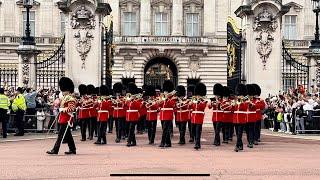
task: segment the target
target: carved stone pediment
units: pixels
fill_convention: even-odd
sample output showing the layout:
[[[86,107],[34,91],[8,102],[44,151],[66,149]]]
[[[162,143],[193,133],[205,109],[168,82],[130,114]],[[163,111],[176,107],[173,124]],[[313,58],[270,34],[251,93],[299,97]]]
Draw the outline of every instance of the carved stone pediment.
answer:
[[[193,56],[190,56],[189,63],[189,69],[193,72],[199,71],[197,70],[200,68],[200,64],[199,57],[195,55],[191,55]]]
[[[172,4],[172,1],[170,0],[152,0],[151,2],[151,6],[154,7],[165,6],[169,6],[169,8]]]
[[[184,0],[183,5],[186,6],[193,6],[191,5],[201,7],[203,6],[203,4],[202,0]]]
[[[131,4],[133,6],[140,6],[140,2],[137,0],[120,0],[120,4],[119,2],[120,7],[124,6],[128,6],[126,5]]]
[[[134,65],[135,65],[133,60],[133,56],[128,53],[125,55],[124,54],[123,64],[123,68],[124,68],[126,72],[131,72],[134,67]]]
[[[23,7],[23,0],[20,0],[16,1],[16,3],[18,6]],[[34,0],[33,5],[34,6],[38,6],[41,4],[39,2]],[[0,3],[1,5],[1,1]]]

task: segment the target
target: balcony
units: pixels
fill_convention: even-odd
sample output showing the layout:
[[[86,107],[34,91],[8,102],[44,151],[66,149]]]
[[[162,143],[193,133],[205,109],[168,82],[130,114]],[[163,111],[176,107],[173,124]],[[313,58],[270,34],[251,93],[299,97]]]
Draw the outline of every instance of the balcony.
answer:
[[[292,48],[308,48],[310,45],[310,41],[308,40],[283,40],[285,45],[285,47]]]
[[[62,40],[62,38],[60,37],[35,37],[35,40],[37,44],[47,45],[54,44],[61,44]],[[0,44],[9,44],[18,45],[21,41],[21,37],[15,36],[0,36]]]
[[[115,44],[133,44],[138,45],[136,44],[143,45],[150,45],[154,44],[161,45],[203,45],[214,45],[226,42],[226,39],[221,39],[210,37],[211,38],[205,37],[195,37],[175,36],[116,36],[118,37],[114,37],[114,40]]]

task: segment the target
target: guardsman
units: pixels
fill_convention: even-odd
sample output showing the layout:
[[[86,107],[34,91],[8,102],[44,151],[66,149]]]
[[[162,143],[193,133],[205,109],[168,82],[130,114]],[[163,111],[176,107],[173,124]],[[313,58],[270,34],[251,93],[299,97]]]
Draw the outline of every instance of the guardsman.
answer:
[[[215,133],[213,145],[218,146],[220,146],[220,132],[222,124],[223,114],[223,110],[221,109],[221,105],[223,101],[223,92],[224,88],[223,87],[220,83],[216,83],[213,88],[213,93],[214,91],[215,98],[213,98],[209,107],[213,109],[212,113],[212,119],[214,130],[214,135]]]
[[[3,138],[7,138],[7,123],[9,118],[8,111],[9,113],[9,108],[11,104],[11,103],[9,99],[4,93],[4,88],[0,88],[0,121],[2,122]]]
[[[253,102],[253,97],[255,93],[255,87],[250,84],[249,84],[246,85],[248,94],[248,100],[246,101],[248,104],[248,108],[246,116],[247,121],[246,124],[246,132],[248,144],[247,147],[252,148],[253,148],[254,138],[254,127],[256,120],[256,110],[255,105]]]
[[[175,110],[176,114],[175,115],[176,122],[178,123],[180,138],[178,144],[182,145],[185,144],[185,140],[186,126],[187,123],[190,118],[189,103],[186,98],[186,91],[184,86],[179,85],[176,89],[177,93],[176,95],[177,97],[177,102]]]
[[[243,130],[247,120],[246,118],[246,114],[248,110],[248,104],[244,101],[246,100],[245,97],[247,94],[247,89],[245,85],[243,84],[238,84],[236,88],[236,93],[237,97],[233,100],[233,108],[232,110],[234,111],[233,118],[233,122],[235,125],[237,140],[236,145],[234,150],[237,152],[243,150],[243,142],[242,140]]]
[[[166,80],[163,84],[163,93],[160,98],[161,98],[161,101],[159,105],[160,109],[160,118],[162,125],[162,131],[163,129],[161,141],[159,147],[170,147],[172,146],[171,141],[171,127],[173,127],[172,120],[173,122],[174,113],[174,109],[176,104],[176,100],[172,98],[173,96],[173,91],[174,87],[173,83],[169,80]]]
[[[98,114],[97,118],[98,126],[98,136],[97,141],[93,144],[107,144],[106,134],[107,122],[109,119],[110,112],[112,108],[112,102],[109,98],[108,96],[109,94],[109,89],[107,86],[103,85],[102,85],[99,90],[100,92],[100,96],[98,100],[98,106],[97,110]]]
[[[141,102],[139,98],[138,96],[137,98],[137,86],[133,83],[129,83],[128,86],[128,93],[126,97],[126,108],[127,106],[126,115],[126,121],[129,122],[129,133],[128,137],[127,144],[128,147],[132,146],[136,146],[135,128],[139,120],[139,110],[141,106]]]
[[[189,106],[189,118],[187,123],[188,127],[189,135],[190,139],[189,137],[189,142],[192,143],[194,142],[194,132],[191,130],[193,130],[191,120],[191,113],[192,111]],[[191,85],[187,87],[187,98],[190,102],[192,98],[195,94],[195,86]]]
[[[146,121],[147,109],[145,105],[147,105],[141,101],[148,99],[146,98],[148,98],[144,90],[144,93],[143,90],[139,88],[138,89],[138,93],[144,94],[143,95],[142,99],[140,99],[141,106],[139,112],[139,116],[140,114],[139,120],[137,126],[137,133],[140,134],[144,134],[142,133],[146,130],[145,123],[146,125]]]
[[[207,108],[207,101],[205,100],[204,99],[206,95],[207,91],[206,92],[206,87],[203,83],[199,83],[196,85],[195,92],[195,96],[193,101],[191,105],[192,112],[191,114],[191,118],[192,126],[194,130],[195,134],[195,144],[194,148],[197,150],[201,148],[201,140],[202,126],[204,119],[205,111],[204,113],[206,106]]]
[[[93,135],[95,130],[96,122],[97,113],[96,109],[95,88],[94,86],[90,84],[90,85],[87,86],[87,94],[89,98],[88,109],[89,107],[89,120],[88,125],[89,135],[88,139],[91,140],[93,139]]]
[[[223,138],[223,143],[228,143],[228,140],[231,139],[232,139],[232,135],[229,134],[232,134],[232,129],[233,115],[231,102],[230,95],[230,90],[228,87],[224,86],[223,97],[223,101],[221,107],[223,110],[223,118],[222,122],[223,122],[222,128]]]
[[[260,142],[261,127],[262,115],[262,111],[265,109],[266,105],[265,101],[264,100],[260,98],[261,93],[261,89],[259,85],[255,84],[253,84],[253,85],[255,89],[255,95],[253,99],[254,99],[254,103],[256,107],[256,120],[254,130],[254,144],[257,145],[258,145],[258,142]]]
[[[125,117],[126,115],[126,111],[123,97],[121,96],[123,88],[123,87],[122,83],[118,82],[113,85],[113,90],[115,94],[114,94],[115,96],[113,100],[113,113],[112,117],[115,122],[116,128],[116,137],[115,142],[118,143],[119,143],[121,139],[125,139],[126,133],[125,127],[126,121]],[[110,122],[110,119],[109,120]]]
[[[60,148],[61,142],[64,140],[68,145],[69,149],[70,150],[64,153],[67,154],[76,154],[76,149],[74,141],[70,130],[73,125],[73,114],[72,114],[75,110],[76,106],[76,102],[75,98],[72,97],[72,93],[74,92],[74,85],[72,80],[66,77],[62,77],[59,81],[59,85],[60,89],[62,92],[63,96],[61,101],[61,105],[59,109],[59,118],[58,122],[60,125],[60,127],[57,139],[55,144],[52,150],[48,151],[47,150],[47,154],[58,154]]]
[[[78,120],[80,125],[81,131],[81,141],[86,141],[86,134],[87,126],[90,120],[89,111],[90,106],[92,106],[92,103],[87,95],[87,86],[83,84],[82,84],[78,86],[78,89],[81,97],[79,102],[78,103]]]
[[[15,112],[15,118],[16,124],[18,131],[14,136],[23,136],[24,134],[24,115],[27,108],[25,99],[22,93],[23,93],[23,89],[20,87],[18,87],[16,91],[16,96],[14,100],[13,99],[12,108],[13,112]]]
[[[154,87],[150,85],[149,87],[147,84],[146,90],[146,94],[149,98],[146,104],[147,112],[146,118],[148,127],[148,134],[149,144],[154,144],[154,141],[156,132],[157,122],[159,107],[158,99],[156,97],[156,92]]]

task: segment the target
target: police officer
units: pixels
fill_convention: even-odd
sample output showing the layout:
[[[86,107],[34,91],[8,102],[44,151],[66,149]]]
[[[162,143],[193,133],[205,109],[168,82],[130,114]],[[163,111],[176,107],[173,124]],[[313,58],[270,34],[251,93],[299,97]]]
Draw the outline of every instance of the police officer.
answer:
[[[0,121],[2,121],[3,137],[4,138],[8,137],[7,136],[7,126],[8,116],[8,112],[10,104],[10,100],[9,99],[4,93],[4,89],[2,88],[0,88]]]
[[[23,91],[24,90],[20,87],[18,87],[16,91],[16,96],[14,100],[13,101],[12,105],[12,109],[15,113],[15,118],[16,124],[18,131],[14,136],[23,136],[24,134],[24,115],[27,108],[24,96],[22,95]]]

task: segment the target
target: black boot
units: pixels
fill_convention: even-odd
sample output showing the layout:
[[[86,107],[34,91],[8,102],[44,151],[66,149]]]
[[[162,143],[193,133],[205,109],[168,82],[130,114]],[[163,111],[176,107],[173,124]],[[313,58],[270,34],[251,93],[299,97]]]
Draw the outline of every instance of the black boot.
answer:
[[[237,146],[236,145],[234,151],[237,152],[239,151],[239,147]]]
[[[46,153],[51,155],[56,154],[58,154],[58,152],[54,150],[49,150],[51,151],[47,151]]]
[[[67,155],[76,154],[76,151],[74,150],[70,150],[64,153]]]

